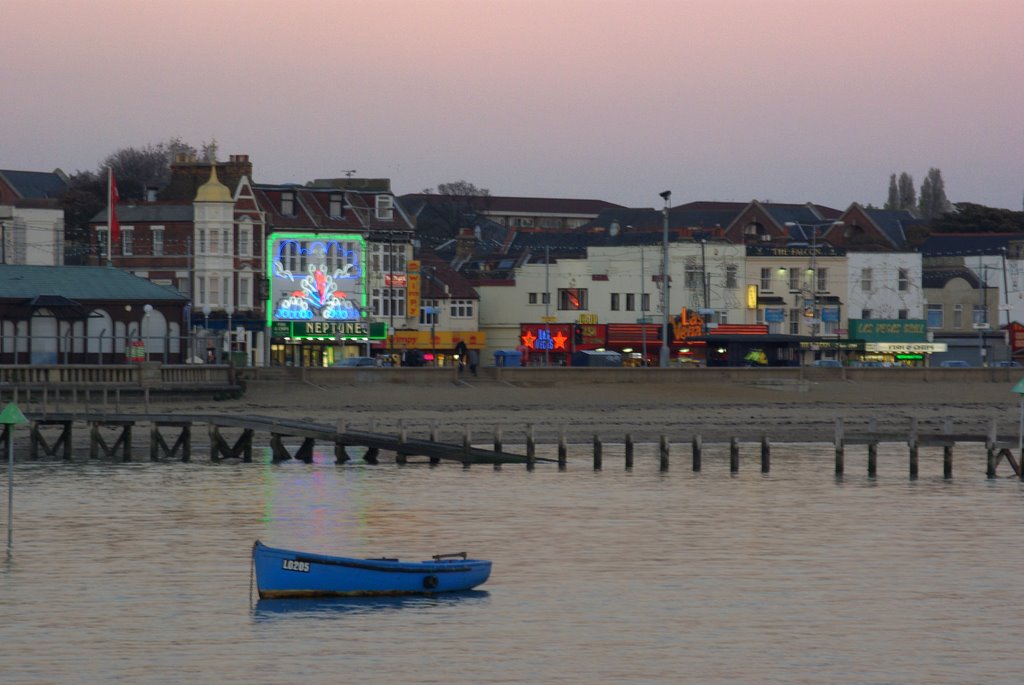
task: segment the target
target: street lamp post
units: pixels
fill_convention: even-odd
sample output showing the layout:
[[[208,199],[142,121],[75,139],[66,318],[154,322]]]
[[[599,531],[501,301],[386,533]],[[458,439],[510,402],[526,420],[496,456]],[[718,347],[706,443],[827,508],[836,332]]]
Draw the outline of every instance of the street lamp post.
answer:
[[[811,313],[810,322],[812,357],[814,352],[818,330],[822,320],[817,301],[818,281],[817,256],[818,252],[817,242],[818,228],[824,226],[829,227],[843,225],[843,220],[832,221],[809,224],[805,224],[798,222],[785,222],[786,227],[798,226],[811,229],[810,278],[810,290]]]
[[[669,366],[670,355],[668,331],[669,309],[669,285],[668,274],[669,270],[668,243],[669,214],[671,191],[667,190],[659,194],[664,201],[663,218],[662,260],[661,278],[662,290],[661,296],[662,302],[662,344],[660,350],[659,366],[665,368]]]

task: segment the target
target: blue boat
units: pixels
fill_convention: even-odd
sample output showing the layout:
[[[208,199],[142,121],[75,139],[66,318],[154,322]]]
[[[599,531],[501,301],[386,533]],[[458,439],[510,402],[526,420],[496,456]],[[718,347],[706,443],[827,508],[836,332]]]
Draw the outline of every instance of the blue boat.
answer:
[[[419,562],[404,562],[394,558],[362,559],[334,556],[269,547],[257,540],[251,550],[258,594],[261,599],[343,596],[386,596],[428,594],[469,590],[483,584],[490,575],[491,561],[468,559],[465,552],[435,555],[431,560]]]

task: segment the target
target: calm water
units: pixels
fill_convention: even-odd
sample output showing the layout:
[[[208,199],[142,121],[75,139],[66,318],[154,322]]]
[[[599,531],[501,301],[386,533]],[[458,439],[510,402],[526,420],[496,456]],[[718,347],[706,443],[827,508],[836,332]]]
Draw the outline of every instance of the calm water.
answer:
[[[850,448],[845,479],[834,479],[831,446],[774,445],[771,475],[759,474],[756,446],[746,446],[740,474],[728,474],[727,454],[707,448],[703,473],[693,474],[681,448],[676,448],[671,472],[658,474],[655,446],[638,446],[636,469],[625,473],[614,446],[605,445],[605,471],[594,473],[579,455],[564,474],[544,465],[531,474],[523,468],[333,465],[325,455],[315,464],[141,464],[18,462],[15,471],[14,547],[0,568],[0,682],[6,683],[581,683],[922,683],[1020,683],[1024,677],[1024,612],[1018,591],[1023,571],[1024,487],[1014,479],[985,480],[983,452],[958,447],[953,482],[941,480],[941,452],[921,451],[921,479],[907,481],[905,446],[881,447],[877,480],[866,478],[866,456]],[[482,592],[447,597],[399,600],[251,601],[249,548],[256,537],[270,544],[362,556],[417,558],[463,550],[494,561],[494,573]]]

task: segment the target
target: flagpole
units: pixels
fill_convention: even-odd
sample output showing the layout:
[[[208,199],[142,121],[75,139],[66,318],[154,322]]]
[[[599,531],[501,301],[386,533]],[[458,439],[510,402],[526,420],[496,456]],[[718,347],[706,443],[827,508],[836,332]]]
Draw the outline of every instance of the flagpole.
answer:
[[[108,221],[107,261],[107,266],[112,266],[112,253],[113,231],[113,219],[112,196],[112,167],[108,167],[108,182],[107,199]]]

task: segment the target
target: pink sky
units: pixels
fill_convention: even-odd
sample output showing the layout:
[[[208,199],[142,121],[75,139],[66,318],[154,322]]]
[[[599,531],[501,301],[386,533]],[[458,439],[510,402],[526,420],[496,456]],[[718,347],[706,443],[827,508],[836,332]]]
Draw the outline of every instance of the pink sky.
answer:
[[[360,176],[390,177],[398,194],[464,178],[501,195],[598,198],[633,206],[660,206],[659,191],[672,189],[674,203],[698,200],[817,202],[841,208],[853,202],[883,204],[890,173],[908,171],[918,186],[931,166],[941,168],[949,198],[1020,210],[1024,193],[1024,3],[1019,0],[749,0],[669,1],[305,0],[295,3],[263,0],[5,0],[2,12],[6,34],[0,43],[5,103],[0,139],[0,169],[95,169],[109,152],[179,136],[197,146],[216,137],[221,156],[250,154],[257,182],[302,182],[355,169]]]

